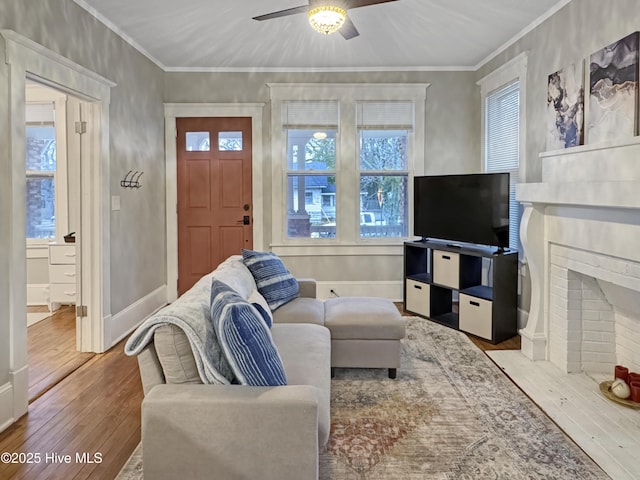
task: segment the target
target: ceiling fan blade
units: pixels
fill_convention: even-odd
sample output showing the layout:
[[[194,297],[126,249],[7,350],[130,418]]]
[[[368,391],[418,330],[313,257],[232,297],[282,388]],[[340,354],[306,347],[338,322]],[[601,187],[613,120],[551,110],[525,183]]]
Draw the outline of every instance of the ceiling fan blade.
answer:
[[[344,38],[346,40],[359,36],[359,32],[352,21],[349,16],[347,16],[343,25],[339,30],[340,33]]]
[[[301,6],[283,10],[266,14],[254,17],[252,18],[255,20],[260,21],[292,15],[300,13],[305,13],[309,10],[309,5]]]
[[[347,9],[351,9],[379,4],[387,3],[397,1],[399,0],[346,0]]]

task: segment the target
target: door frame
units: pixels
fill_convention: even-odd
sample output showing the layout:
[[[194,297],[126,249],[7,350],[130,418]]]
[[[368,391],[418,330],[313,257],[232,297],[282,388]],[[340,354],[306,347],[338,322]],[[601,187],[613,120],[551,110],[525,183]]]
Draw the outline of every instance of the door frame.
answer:
[[[253,247],[260,250],[264,248],[263,200],[263,177],[264,163],[262,139],[263,135],[263,103],[165,103],[165,145],[166,167],[166,212],[167,234],[167,302],[173,302],[178,296],[178,232],[177,199],[177,135],[176,118],[183,117],[250,117],[252,126],[252,198],[254,219],[253,224]]]
[[[109,278],[109,169],[109,108],[111,88],[117,84],[11,30],[1,29],[0,33],[5,45],[5,61],[8,66],[10,87],[8,108],[11,139],[9,149],[11,165],[11,188],[10,199],[12,206],[10,217],[12,228],[9,247],[4,253],[9,256],[9,274],[11,281],[9,294],[10,360],[11,422],[21,417],[28,410],[28,379],[26,300],[26,244],[24,235],[26,214],[24,179],[26,138],[25,131],[25,84],[28,77],[79,98],[90,106],[87,133],[81,141],[86,148],[88,168],[83,169],[82,185],[83,189],[81,210],[82,234],[76,247],[79,251],[80,261],[83,269],[82,290],[89,293],[82,299],[90,314],[78,323],[83,351],[104,351],[104,317],[109,314],[110,299]],[[0,417],[0,430],[7,419]]]

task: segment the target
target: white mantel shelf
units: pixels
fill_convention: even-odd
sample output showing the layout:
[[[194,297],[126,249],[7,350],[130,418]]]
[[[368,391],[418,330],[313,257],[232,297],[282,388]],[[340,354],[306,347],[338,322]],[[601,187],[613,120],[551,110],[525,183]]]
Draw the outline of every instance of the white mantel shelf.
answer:
[[[542,168],[541,183],[525,183],[517,185],[516,199],[521,202],[531,204],[566,205],[602,208],[636,209],[640,208],[640,137],[633,137],[623,141],[586,145],[560,150],[540,153]]]
[[[640,209],[640,180],[626,181],[582,182],[554,182],[517,184],[516,191],[516,198],[520,203],[582,206],[598,208],[617,208]]]

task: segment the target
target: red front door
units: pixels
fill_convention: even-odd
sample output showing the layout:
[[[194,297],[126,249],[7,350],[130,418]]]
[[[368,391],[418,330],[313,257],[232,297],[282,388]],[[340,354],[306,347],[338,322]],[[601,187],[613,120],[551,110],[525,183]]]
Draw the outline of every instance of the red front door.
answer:
[[[213,270],[225,259],[231,255],[240,254],[242,248],[252,248],[252,202],[251,173],[252,169],[251,118],[177,118],[177,127],[178,268],[178,295],[184,293],[200,278]]]

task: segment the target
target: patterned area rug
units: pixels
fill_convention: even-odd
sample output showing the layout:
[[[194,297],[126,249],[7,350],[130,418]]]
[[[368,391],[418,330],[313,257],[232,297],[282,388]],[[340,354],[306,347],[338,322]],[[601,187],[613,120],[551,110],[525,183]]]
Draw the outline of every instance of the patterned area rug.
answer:
[[[407,338],[403,341],[402,364],[396,380],[387,379],[386,370],[338,369],[332,384],[332,428],[330,440],[320,457],[320,480],[507,479],[511,480],[558,479],[609,479],[607,475],[585,454],[480,351],[463,334],[420,318],[407,317]],[[141,454],[138,447],[117,480],[138,480],[143,478]]]

